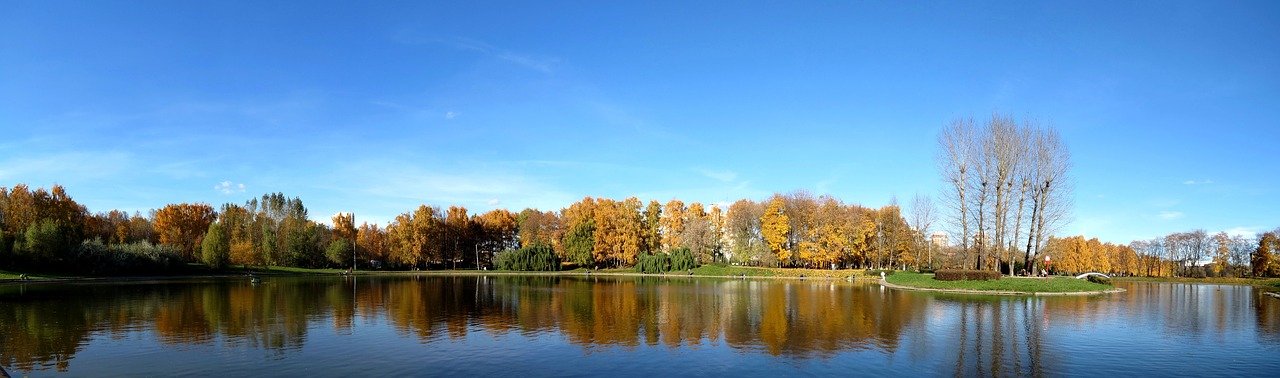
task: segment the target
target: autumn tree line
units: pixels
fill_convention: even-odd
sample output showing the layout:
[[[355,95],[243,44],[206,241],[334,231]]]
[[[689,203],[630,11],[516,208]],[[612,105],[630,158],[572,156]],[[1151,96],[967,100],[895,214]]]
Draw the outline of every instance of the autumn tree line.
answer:
[[[938,166],[944,184],[940,212],[928,196],[914,197],[907,217],[894,199],[888,206],[870,208],[802,190],[757,201],[743,198],[724,207],[693,202],[587,197],[557,211],[528,209],[515,213],[500,208],[476,215],[459,206],[442,207],[425,205],[399,215],[384,227],[363,221],[358,227],[352,213],[338,213],[326,224],[312,220],[301,200],[276,193],[216,208],[204,203],[170,204],[146,214],[117,211],[91,213],[61,188],[0,187],[0,268],[70,271],[97,274],[148,273],[202,263],[206,266],[383,267],[394,269],[472,269],[495,266],[494,261],[545,269],[561,263],[582,267],[686,266],[690,256],[695,265],[714,263],[785,267],[918,269],[948,266],[999,271],[1009,274],[1038,271],[1046,256],[1053,256],[1052,272],[1094,271],[1149,276],[1182,275],[1280,276],[1277,230],[1252,239],[1194,231],[1119,246],[1077,237],[1054,238],[1053,232],[1064,224],[1071,205],[1070,155],[1054,127],[995,114],[981,123],[962,118],[950,122],[938,136]],[[953,242],[940,244],[932,229],[940,213]]]
[[[33,189],[21,184],[0,190],[0,268],[106,273],[137,273],[178,268],[194,262],[217,268],[232,265],[314,267],[386,266],[390,268],[473,268],[491,265],[496,255],[527,246],[544,246],[564,262],[583,267],[631,267],[644,257],[680,251],[691,255],[697,264],[720,263],[791,267],[846,267],[921,266],[929,260],[921,245],[925,239],[907,224],[896,204],[875,209],[845,203],[831,196],[816,196],[804,191],[775,195],[765,201],[740,200],[724,208],[674,200],[664,203],[629,198],[621,200],[587,197],[558,211],[524,210],[516,214],[502,208],[475,215],[456,205],[446,209],[425,205],[400,215],[385,227],[365,222],[357,226],[351,213],[336,214],[329,225],[313,221],[301,200],[278,193],[218,207],[200,203],[170,204],[145,214],[117,211],[90,213],[86,207],[74,201],[61,186]]]
[[[1087,240],[1082,236],[1061,238],[1051,237],[1045,247],[1045,254],[1051,257],[1050,271],[1068,273],[1099,272],[1124,276],[1168,277],[1172,276],[1201,278],[1208,277],[1280,277],[1280,259],[1275,258],[1275,251],[1280,246],[1279,229],[1256,236],[1232,235],[1225,232],[1210,234],[1203,230],[1177,232],[1161,237],[1135,241],[1126,245],[1100,242],[1095,238]]]

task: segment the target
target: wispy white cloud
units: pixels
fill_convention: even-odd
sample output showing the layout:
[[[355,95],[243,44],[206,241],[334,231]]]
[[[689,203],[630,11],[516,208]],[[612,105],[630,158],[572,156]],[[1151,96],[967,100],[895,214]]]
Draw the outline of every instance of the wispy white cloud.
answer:
[[[215,190],[224,194],[244,193],[246,188],[242,182],[237,184],[230,181],[223,181],[214,186],[214,190]]]
[[[731,171],[719,171],[707,169],[699,168],[695,168],[694,171],[706,177],[719,181],[728,183],[729,182],[734,182],[737,178],[737,174]]]
[[[585,90],[586,96],[580,97],[577,104],[599,119],[600,125],[608,127],[619,132],[618,137],[634,141],[659,141],[666,145],[694,145],[700,143],[679,132],[650,121],[634,110],[618,102],[609,100],[609,96],[605,94],[593,94],[591,90]],[[583,83],[582,87],[591,87]]]
[[[1209,179],[1206,179],[1201,181],[1191,180],[1187,180],[1182,183],[1185,185],[1204,185],[1213,184],[1213,181]]]
[[[447,111],[444,116],[447,119],[453,119],[461,115],[463,113],[459,112],[451,111]]]
[[[76,152],[60,153],[0,160],[0,181],[7,182],[21,182],[64,181],[68,178],[87,179],[110,177],[132,169],[133,160],[130,154],[118,152],[102,152],[98,153]]]
[[[1260,226],[1245,226],[1241,227],[1236,227],[1223,231],[1228,234],[1234,236],[1244,236],[1251,237],[1255,236],[1260,233],[1264,232],[1267,228]]]
[[[1174,220],[1179,219],[1184,217],[1184,214],[1182,212],[1174,211],[1161,211],[1158,215],[1159,218],[1163,220]]]
[[[443,44],[457,49],[474,51],[544,73],[551,73],[556,65],[560,63],[561,59],[554,57],[535,55],[499,47],[476,39],[458,37],[448,38],[422,38],[406,31],[398,34],[393,38],[398,42],[411,45],[428,44]]]
[[[500,206],[518,210],[527,207],[543,209],[557,209],[573,202],[573,196],[541,179],[524,172],[489,166],[462,166],[455,164],[447,168],[442,165],[422,165],[412,166],[382,161],[364,161],[340,169],[333,174],[344,178],[342,182],[359,183],[348,187],[373,202],[384,203],[395,211],[414,208],[421,204],[449,206],[458,205],[477,211]]]

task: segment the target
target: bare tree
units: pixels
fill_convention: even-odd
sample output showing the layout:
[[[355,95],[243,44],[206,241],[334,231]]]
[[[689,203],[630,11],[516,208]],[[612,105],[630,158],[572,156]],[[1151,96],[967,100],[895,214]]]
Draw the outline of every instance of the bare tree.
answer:
[[[943,191],[943,204],[949,211],[948,221],[953,235],[960,241],[962,258],[967,261],[970,250],[970,239],[971,233],[968,215],[967,187],[972,176],[971,165],[975,152],[974,143],[976,130],[972,119],[957,118],[944,128],[938,138],[940,151],[937,157],[937,163],[946,187]]]
[[[1254,251],[1253,247],[1257,245],[1256,238],[1242,235],[1236,235],[1231,238],[1230,255],[1230,262],[1237,277],[1241,277],[1245,276],[1243,271],[1246,270],[1250,262],[1250,253]]]
[[[974,173],[973,178],[969,183],[972,203],[968,206],[976,222],[977,228],[974,237],[975,258],[973,262],[973,269],[985,269],[985,258],[988,253],[991,227],[989,218],[991,201],[995,190],[994,174],[996,162],[992,149],[993,141],[990,122],[976,129],[976,137],[973,141],[976,150],[970,163]]]
[[[1013,219],[1014,223],[1012,228],[1013,234],[1006,247],[1009,257],[1009,274],[1013,275],[1015,262],[1013,257],[1019,244],[1027,202],[1033,183],[1031,164],[1028,160],[1032,156],[1031,149],[1031,144],[1038,132],[1038,125],[1028,120],[1024,127],[1017,131],[1019,144],[1015,145],[1016,163],[1013,168],[1011,185],[1017,196],[1017,212]],[[1024,255],[1024,270],[1027,262]]]
[[[703,217],[690,217],[686,222],[685,226],[682,232],[681,239],[683,243],[682,247],[687,247],[697,260],[699,264],[710,264],[713,260],[713,256],[715,239],[713,234],[711,221],[707,218]]]
[[[1000,253],[995,257],[1008,263],[1009,268],[1008,272],[1011,276],[1013,267],[1010,249],[1005,243],[1009,230],[1009,221],[1011,202],[1016,188],[1014,184],[1024,156],[1026,141],[1022,139],[1023,134],[1012,117],[993,113],[991,119],[985,128],[986,134],[983,155],[988,156],[987,160],[990,165],[986,172],[988,176],[986,180],[993,190],[994,197],[991,205],[992,228],[991,248],[999,249],[991,251]]]
[[[931,227],[936,220],[936,207],[930,197],[916,193],[911,202],[911,223],[916,229],[916,234],[918,238],[917,256],[916,259],[918,267],[925,256],[920,255],[921,250],[926,250],[930,268],[933,266],[933,242],[929,240]],[[919,248],[920,245],[925,248]]]
[[[1202,229],[1198,229],[1187,233],[1188,261],[1188,270],[1202,265],[1201,261],[1205,259],[1210,251],[1211,240],[1206,231]]]
[[[1071,186],[1067,176],[1070,166],[1070,153],[1054,128],[1029,121],[1020,127],[1012,117],[993,113],[988,121],[979,127],[972,120],[955,119],[940,133],[938,163],[945,186],[943,197],[953,235],[960,236],[964,265],[982,269],[999,268],[1002,263],[1008,264],[1008,273],[1013,275],[1016,247],[1021,240],[1025,221],[1027,239],[1023,257],[1031,270],[1035,270],[1032,259],[1047,237],[1067,220],[1071,205]],[[1029,204],[1030,216],[1024,218]]]
[[[1071,166],[1069,151],[1057,132],[1051,125],[1035,133],[1031,143],[1031,156],[1028,161],[1032,170],[1030,174],[1034,180],[1031,189],[1032,208],[1027,245],[1024,259],[1031,271],[1035,271],[1035,260],[1046,236],[1066,222],[1072,204],[1071,187],[1067,174]]]

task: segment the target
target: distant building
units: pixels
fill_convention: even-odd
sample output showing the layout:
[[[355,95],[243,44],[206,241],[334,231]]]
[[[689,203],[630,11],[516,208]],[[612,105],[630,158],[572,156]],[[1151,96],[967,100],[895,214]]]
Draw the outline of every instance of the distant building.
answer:
[[[946,247],[949,243],[947,234],[942,232],[936,232],[931,234],[929,238],[930,241],[935,248],[941,248]]]

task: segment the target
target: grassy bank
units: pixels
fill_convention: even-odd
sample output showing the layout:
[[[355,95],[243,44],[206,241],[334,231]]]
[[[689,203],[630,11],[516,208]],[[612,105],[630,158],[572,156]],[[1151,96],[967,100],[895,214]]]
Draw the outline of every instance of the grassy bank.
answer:
[[[699,276],[728,277],[738,277],[821,278],[846,279],[851,276],[863,276],[865,271],[860,269],[827,270],[817,269],[705,265],[692,269],[692,275]],[[345,271],[341,269],[318,269],[271,266],[267,267],[251,267],[247,268],[236,266],[220,269],[210,269],[200,264],[189,264],[183,269],[165,272],[154,275],[175,277],[195,276],[245,275],[249,272],[259,275],[336,275]],[[478,272],[474,270],[428,270],[412,271],[390,270],[358,270],[354,274],[363,275],[436,274],[518,273],[557,274],[574,274],[585,273],[585,269],[577,268],[555,272],[529,272],[490,270]],[[94,276],[45,274],[27,272],[29,278],[34,280],[51,279],[103,278]],[[634,268],[593,269],[592,273],[611,274],[639,274]],[[0,270],[0,280],[17,280],[23,272],[17,272]],[[689,275],[688,271],[666,273],[670,275]]]
[[[189,264],[183,269],[161,272],[151,276],[175,277],[196,276],[244,275],[250,272],[259,275],[335,275],[345,271],[341,269],[317,269],[273,266],[263,267],[252,267],[246,268],[237,266],[220,269],[211,269],[200,264]],[[0,270],[0,281],[7,280],[19,280],[22,274],[26,274],[28,279],[33,280],[68,279],[127,277],[125,276],[94,276],[12,271]]]
[[[26,274],[29,279],[50,279],[73,278],[80,278],[76,276],[72,276],[49,274],[19,272],[0,270],[0,280],[19,280],[22,274]]]
[[[1034,278],[1003,278],[998,280],[984,281],[943,281],[935,280],[933,274],[924,274],[901,272],[888,276],[886,280],[892,284],[914,288],[952,290],[1036,293],[1098,292],[1112,289],[1114,287],[1066,277]]]
[[[1226,277],[1204,278],[1174,277],[1116,277],[1114,281],[1135,282],[1161,282],[1184,283],[1209,284],[1223,284],[1242,285],[1261,286],[1280,287],[1280,279],[1274,278],[1234,278]]]

